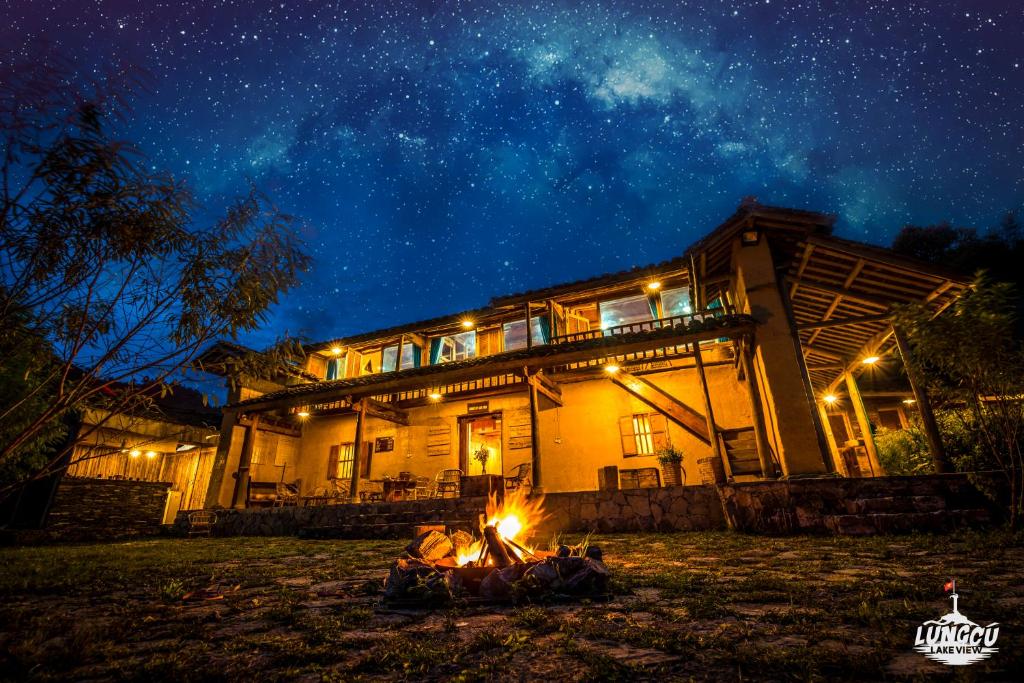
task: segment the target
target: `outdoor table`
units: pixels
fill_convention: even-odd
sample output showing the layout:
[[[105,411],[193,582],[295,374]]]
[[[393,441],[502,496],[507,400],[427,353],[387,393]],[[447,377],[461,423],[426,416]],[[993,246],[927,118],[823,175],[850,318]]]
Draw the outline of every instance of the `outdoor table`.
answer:
[[[384,479],[382,483],[383,485],[384,500],[389,502],[406,499],[411,491],[416,488],[416,479]]]

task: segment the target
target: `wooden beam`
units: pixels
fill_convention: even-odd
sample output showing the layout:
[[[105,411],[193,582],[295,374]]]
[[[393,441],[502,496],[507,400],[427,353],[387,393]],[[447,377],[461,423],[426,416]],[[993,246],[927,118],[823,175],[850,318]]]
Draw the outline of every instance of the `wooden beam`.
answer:
[[[805,278],[800,280],[801,287],[815,291],[839,296],[873,306],[877,306],[887,311],[891,309],[892,300],[883,297],[856,291],[848,287],[840,287],[833,285],[808,280]],[[787,277],[787,282],[794,282],[792,278]]]
[[[353,456],[349,495],[353,503],[359,502],[359,477],[363,445],[363,435],[368,403],[365,399],[358,403],[358,408],[353,445]]]
[[[835,327],[886,321],[892,316],[888,313],[835,319],[824,319],[818,322],[806,323],[797,323],[797,330],[817,330]]]
[[[546,399],[551,404],[546,406],[538,406],[539,411],[556,407],[562,407],[561,389],[553,382],[538,371],[538,372],[526,375],[527,382],[537,391],[538,397]]]
[[[232,507],[238,509],[245,509],[247,502],[247,495],[253,451],[260,418],[258,414],[251,417],[251,422],[246,428],[236,476],[235,486],[232,498]]]
[[[868,456],[870,466],[872,470],[872,476],[884,476],[884,471],[880,463],[876,446],[871,429],[870,421],[855,377],[851,370],[847,370],[844,374],[844,378],[847,388],[847,392],[855,413]]]
[[[840,383],[844,381],[846,372],[852,372],[857,369],[862,365],[862,359],[869,356],[878,355],[879,350],[892,334],[892,328],[890,327],[871,337],[862,347],[860,351],[855,358],[847,363],[844,372],[842,373],[828,385],[826,393],[834,393]]]
[[[830,453],[834,463],[835,470],[845,477],[849,477],[849,472],[842,457],[823,402],[817,400],[816,404],[818,412],[826,437]]]
[[[529,402],[531,422],[531,492],[542,492],[542,475],[541,444],[539,432],[539,382],[529,382]]]
[[[797,293],[800,283],[800,279],[803,275],[815,247],[813,244],[807,243],[804,248],[799,266],[795,275],[795,280],[791,283],[790,294],[790,298],[794,298]]]
[[[672,420],[708,445],[712,445],[712,433],[709,429],[706,416],[700,413],[670,394],[646,380],[621,370],[609,376],[612,382],[619,386],[666,417]]]
[[[748,395],[755,433],[755,444],[761,466],[762,476],[767,479],[775,477],[774,465],[771,459],[768,443],[767,432],[763,408],[760,398],[758,384],[754,369],[752,355],[752,341],[748,337],[741,345],[740,356],[748,389]]]
[[[695,364],[697,369],[701,387],[705,410],[706,422],[713,453],[716,458],[722,461],[727,480],[732,478],[732,471],[728,456],[724,451],[715,422],[709,389],[699,343],[692,345]]]
[[[361,400],[359,405],[363,407],[367,415],[405,426],[410,424],[408,413],[401,409],[375,399],[367,397]]]
[[[905,368],[910,385],[915,397],[925,435],[929,445],[929,449],[934,468],[936,473],[943,473],[953,471],[946,455],[939,431],[926,389],[912,364],[910,347],[901,329],[894,327],[893,331],[895,340]]]

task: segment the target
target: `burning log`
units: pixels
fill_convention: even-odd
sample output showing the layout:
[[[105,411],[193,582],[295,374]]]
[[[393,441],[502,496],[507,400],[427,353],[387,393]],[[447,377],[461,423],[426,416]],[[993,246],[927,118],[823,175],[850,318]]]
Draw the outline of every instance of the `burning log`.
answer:
[[[406,548],[409,559],[397,560],[386,582],[385,600],[419,603],[435,603],[458,597],[490,600],[533,599],[556,595],[600,597],[607,594],[609,573],[603,563],[600,548],[559,546],[557,553],[536,550],[516,540],[541,520],[540,498],[528,499],[524,492],[510,494],[500,505],[494,497],[488,502],[487,515],[481,517],[479,541],[461,530],[449,536],[432,529],[420,535]]]

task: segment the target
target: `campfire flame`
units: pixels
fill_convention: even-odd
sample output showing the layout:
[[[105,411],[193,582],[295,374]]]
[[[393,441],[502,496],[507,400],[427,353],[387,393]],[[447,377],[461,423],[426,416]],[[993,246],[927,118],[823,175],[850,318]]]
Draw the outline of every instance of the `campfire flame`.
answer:
[[[535,546],[525,543],[530,537],[530,532],[547,516],[542,512],[543,496],[539,495],[530,497],[521,489],[505,493],[503,501],[499,504],[496,494],[491,493],[486,508],[486,519],[480,530],[481,537],[465,548],[460,550],[457,556],[457,566],[464,566],[481,561],[480,555],[484,549],[483,526],[493,526],[499,537],[508,546],[515,561],[526,561],[535,551]],[[479,566],[493,566],[493,560],[488,553]]]

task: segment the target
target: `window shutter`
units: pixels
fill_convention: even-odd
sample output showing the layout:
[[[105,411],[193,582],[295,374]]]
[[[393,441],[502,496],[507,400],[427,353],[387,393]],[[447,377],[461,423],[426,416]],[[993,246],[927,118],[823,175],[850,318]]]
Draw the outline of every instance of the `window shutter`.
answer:
[[[345,378],[356,377],[360,376],[361,359],[362,355],[358,352],[351,349],[346,356],[346,361]]]
[[[665,416],[659,413],[649,413],[648,418],[652,433],[652,441],[655,454],[668,445],[668,437],[667,422]]]
[[[480,356],[497,354],[501,352],[502,329],[501,327],[478,331],[477,338],[477,355]]]
[[[620,417],[619,422],[620,438],[623,456],[634,456],[637,454],[636,441],[633,426],[633,416],[628,416]]]
[[[339,455],[340,447],[336,445],[330,447],[329,454],[329,459],[327,473],[327,479],[333,479],[337,478],[339,459]]]

